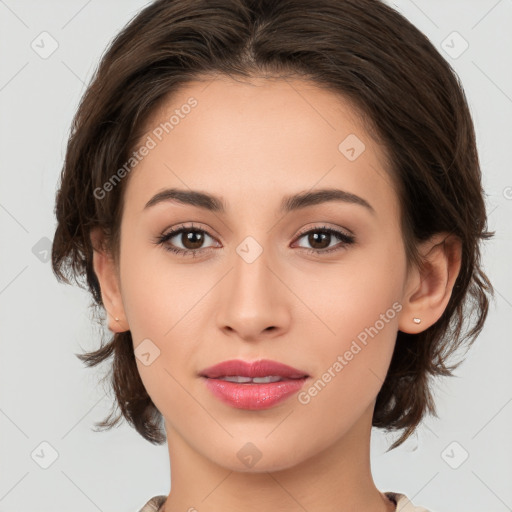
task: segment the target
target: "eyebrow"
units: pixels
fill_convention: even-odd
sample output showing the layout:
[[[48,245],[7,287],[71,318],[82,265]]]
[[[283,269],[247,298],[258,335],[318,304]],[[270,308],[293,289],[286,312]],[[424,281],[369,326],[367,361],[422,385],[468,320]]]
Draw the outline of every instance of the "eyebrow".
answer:
[[[311,191],[302,192],[292,195],[284,197],[279,208],[279,213],[288,213],[302,209],[311,206],[327,202],[344,202],[362,206],[375,215],[375,210],[366,200],[354,194],[338,189],[328,188]],[[149,200],[145,205],[144,210],[162,202],[176,202],[197,207],[210,211],[224,214],[227,210],[226,205],[222,198],[203,192],[173,188],[160,191]]]

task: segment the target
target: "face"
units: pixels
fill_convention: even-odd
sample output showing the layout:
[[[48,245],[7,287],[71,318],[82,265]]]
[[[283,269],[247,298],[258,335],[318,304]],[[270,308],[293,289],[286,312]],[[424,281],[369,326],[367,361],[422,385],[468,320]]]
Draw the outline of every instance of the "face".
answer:
[[[375,400],[384,380],[394,348],[406,280],[406,260],[400,227],[398,198],[384,164],[385,152],[363,128],[349,104],[341,97],[300,80],[254,80],[250,83],[219,79],[190,83],[153,115],[140,142],[150,149],[130,173],[125,191],[120,243],[119,282],[124,318],[132,334],[141,379],[156,406],[163,415],[170,445],[179,438],[201,455],[225,467],[240,471],[275,470],[293,466],[344,440],[363,427],[369,428]],[[202,370],[233,358],[250,362],[266,358],[295,368],[308,377],[284,399],[271,383],[258,397],[230,403],[212,392]],[[207,194],[219,200],[191,204],[185,199],[149,200],[168,189]],[[251,470],[239,455],[245,450],[257,450],[263,457]],[[326,189],[344,192],[307,201],[304,195]],[[284,202],[286,198],[297,195],[304,199]],[[280,399],[274,402],[267,395],[277,393]],[[217,382],[216,389],[230,386]]]

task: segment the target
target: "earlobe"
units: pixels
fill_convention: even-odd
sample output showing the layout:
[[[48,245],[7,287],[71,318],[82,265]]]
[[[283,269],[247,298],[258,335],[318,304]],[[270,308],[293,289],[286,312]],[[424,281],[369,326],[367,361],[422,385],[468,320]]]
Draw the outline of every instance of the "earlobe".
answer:
[[[414,334],[424,331],[438,320],[443,314],[450,299],[455,282],[461,268],[462,245],[460,239],[454,235],[447,233],[439,233],[420,245],[420,252],[424,265],[422,269],[415,268],[408,278],[407,289],[402,303],[403,307],[399,322],[399,331]]]
[[[116,333],[123,332],[129,330],[122,301],[115,262],[111,254],[106,250],[104,242],[105,238],[104,232],[101,228],[97,227],[91,230],[90,235],[91,241],[93,248],[93,267],[100,285],[102,299],[104,307],[107,313],[107,321],[109,330]]]

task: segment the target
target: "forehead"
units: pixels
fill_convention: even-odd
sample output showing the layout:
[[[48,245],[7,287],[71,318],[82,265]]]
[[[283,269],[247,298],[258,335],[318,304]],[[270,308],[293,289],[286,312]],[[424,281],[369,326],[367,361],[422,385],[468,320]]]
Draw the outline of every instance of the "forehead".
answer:
[[[222,78],[191,82],[172,94],[150,117],[144,128],[144,133],[135,149],[144,145],[151,147],[131,172],[124,202],[139,211],[154,194],[165,188],[177,187],[204,191],[225,198],[228,214],[234,202],[281,206],[282,196],[317,188],[336,187],[363,197],[378,211],[390,210],[396,215],[396,195],[388,172],[386,151],[365,130],[357,112],[345,98],[312,83],[296,79],[253,79],[249,82]]]

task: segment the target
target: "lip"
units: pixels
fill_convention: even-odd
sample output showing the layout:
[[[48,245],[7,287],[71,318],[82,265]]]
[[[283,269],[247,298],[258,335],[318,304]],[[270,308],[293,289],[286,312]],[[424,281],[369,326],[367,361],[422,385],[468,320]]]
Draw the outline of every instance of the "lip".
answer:
[[[251,363],[239,360],[226,361],[205,369],[200,374],[204,381],[207,388],[213,395],[224,403],[238,409],[257,410],[267,409],[279,403],[300,390],[309,377],[307,373],[287,365],[272,360],[259,360]],[[262,377],[270,376],[279,376],[284,380],[271,383],[257,384],[227,382],[218,377],[233,376]]]
[[[260,377],[271,376],[279,376],[285,379],[299,379],[310,376],[305,372],[279,362],[266,359],[263,359],[251,362],[247,362],[242,360],[237,359],[225,361],[205,369],[200,372],[200,376],[215,379],[220,377],[233,376]]]

